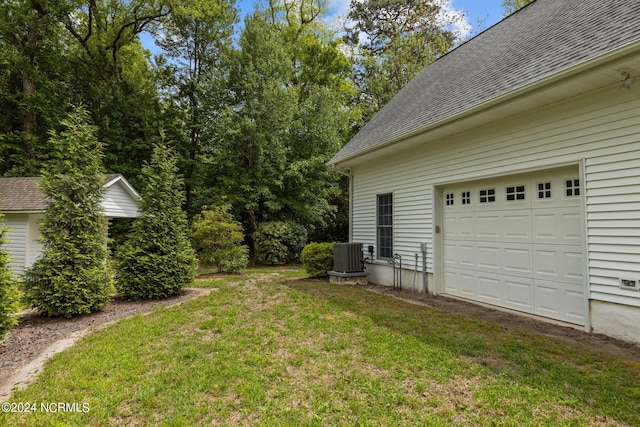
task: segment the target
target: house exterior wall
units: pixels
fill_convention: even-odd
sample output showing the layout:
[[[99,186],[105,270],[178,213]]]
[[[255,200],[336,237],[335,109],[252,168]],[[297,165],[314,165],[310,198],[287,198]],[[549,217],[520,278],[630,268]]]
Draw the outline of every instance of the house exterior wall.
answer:
[[[138,207],[135,201],[127,191],[123,187],[121,183],[115,183],[107,188],[103,196],[102,205],[105,211],[105,216],[111,218],[127,218],[136,217],[138,214]]]
[[[640,279],[640,101],[637,90],[622,91],[615,86],[517,116],[487,124],[473,130],[422,145],[352,167],[353,203],[352,241],[376,246],[376,194],[392,193],[394,201],[394,251],[402,255],[409,287],[413,282],[411,271],[415,269],[415,253],[421,254],[420,242],[428,243],[427,271],[435,274],[435,285],[439,282],[438,249],[434,226],[439,225],[439,187],[448,184],[540,170],[569,165],[579,166],[584,184],[583,200],[585,263],[589,299],[605,304],[622,304],[640,316],[640,292],[619,288],[619,277]],[[370,282],[390,285],[390,268],[387,260],[375,260],[368,268]],[[602,322],[597,317],[590,320],[594,330],[598,331]],[[422,271],[420,258],[417,271]],[[616,305],[609,305],[614,312]],[[640,335],[633,340],[640,342]]]

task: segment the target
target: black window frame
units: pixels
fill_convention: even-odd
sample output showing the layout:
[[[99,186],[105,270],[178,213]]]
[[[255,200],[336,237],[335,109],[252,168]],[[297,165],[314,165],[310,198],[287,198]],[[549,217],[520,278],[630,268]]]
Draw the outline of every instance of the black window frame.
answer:
[[[384,193],[376,196],[376,255],[378,259],[388,260],[393,258],[393,193]]]
[[[521,184],[517,185],[510,185],[505,188],[505,200],[509,202],[524,201],[526,198],[526,186]]]
[[[471,203],[471,192],[469,191],[463,191],[461,194],[461,201],[462,205],[470,205]]]
[[[454,193],[448,193],[445,195],[446,201],[446,206],[453,206],[455,203],[455,197]]]
[[[495,203],[496,201],[496,189],[494,188],[485,188],[487,189],[483,189],[479,190],[479,202],[482,204],[491,203]]]
[[[565,197],[571,198],[576,197],[580,197],[581,193],[581,180],[578,178],[568,178],[564,180],[565,186]]]

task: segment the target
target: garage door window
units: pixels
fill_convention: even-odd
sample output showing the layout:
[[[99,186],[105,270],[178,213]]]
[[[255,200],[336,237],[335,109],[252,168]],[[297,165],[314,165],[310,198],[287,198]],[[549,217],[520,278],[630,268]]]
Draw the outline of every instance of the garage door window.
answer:
[[[551,182],[546,182],[542,183],[538,183],[538,199],[550,199],[551,197]]]
[[[506,188],[506,200],[509,201],[514,201],[525,200],[525,187],[524,185],[520,185],[518,186],[510,186]]]
[[[470,192],[468,191],[464,191],[466,192],[462,192],[461,198],[463,206],[464,205],[469,205],[471,201]]]
[[[480,190],[480,203],[490,203],[495,202],[495,189],[487,189],[483,190]]]
[[[392,193],[379,195],[377,197],[377,238],[378,258],[387,259],[392,258],[393,250],[393,202]]]
[[[580,180],[578,179],[570,179],[565,181],[566,191],[566,196],[569,197],[575,197],[580,195]]]

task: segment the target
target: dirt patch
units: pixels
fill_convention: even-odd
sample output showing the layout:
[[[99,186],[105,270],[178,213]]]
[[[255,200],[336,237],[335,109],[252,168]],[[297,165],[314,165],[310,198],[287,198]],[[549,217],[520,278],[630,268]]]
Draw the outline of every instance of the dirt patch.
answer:
[[[0,344],[0,402],[7,400],[16,386],[20,389],[26,387],[42,368],[45,362],[53,355],[73,345],[88,332],[102,328],[123,318],[129,317],[142,313],[148,313],[157,307],[169,307],[210,293],[216,289],[194,288],[186,288],[182,295],[159,300],[132,302],[118,298],[114,298],[112,303],[99,312],[70,319],[62,318],[51,318],[43,317],[33,310],[26,311],[22,316],[20,322],[8,335],[5,341]]]
[[[407,302],[424,306],[452,313],[479,318],[499,327],[514,330],[522,330],[553,338],[560,341],[584,347],[604,353],[620,359],[628,360],[640,363],[640,346],[611,338],[603,335],[588,333],[573,327],[560,325],[513,313],[499,310],[468,302],[442,296],[428,296],[421,293],[402,290],[394,290],[390,287],[370,284],[362,287],[369,291],[394,297]]]

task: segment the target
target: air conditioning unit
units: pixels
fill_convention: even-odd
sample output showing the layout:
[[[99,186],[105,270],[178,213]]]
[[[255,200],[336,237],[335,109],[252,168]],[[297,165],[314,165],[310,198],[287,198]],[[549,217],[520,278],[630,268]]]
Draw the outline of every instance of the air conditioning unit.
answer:
[[[334,267],[333,271],[342,273],[363,272],[362,257],[362,243],[334,243]]]

